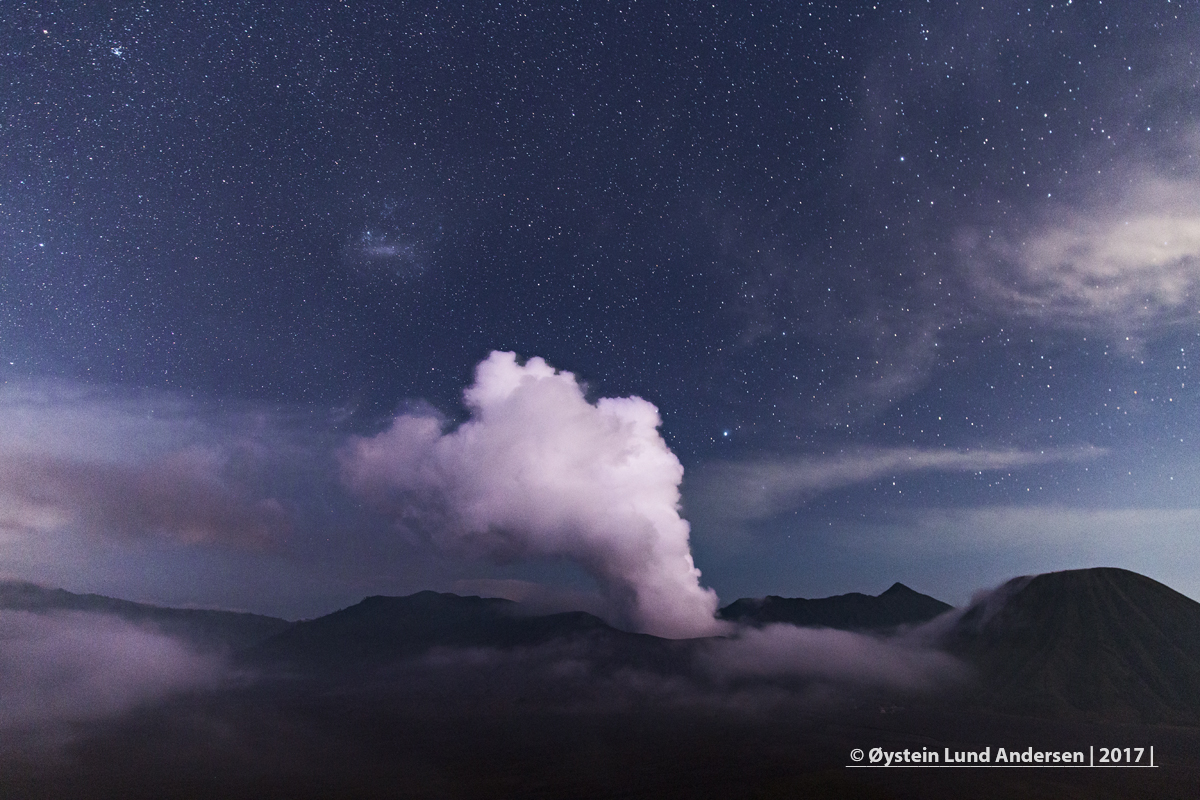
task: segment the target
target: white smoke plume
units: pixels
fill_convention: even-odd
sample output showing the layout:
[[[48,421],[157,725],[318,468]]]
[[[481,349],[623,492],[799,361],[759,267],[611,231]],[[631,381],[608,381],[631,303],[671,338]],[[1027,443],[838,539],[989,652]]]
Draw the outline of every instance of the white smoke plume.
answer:
[[[503,561],[542,557],[570,559],[591,574],[628,624],[644,632],[671,637],[700,636],[718,631],[716,593],[702,587],[689,549],[689,524],[678,514],[683,467],[658,433],[660,418],[654,405],[638,397],[603,398],[591,404],[573,373],[557,371],[538,357],[520,365],[514,353],[494,352],[477,366],[474,384],[463,393],[472,418],[449,432],[441,419],[430,415],[401,414],[379,436],[355,439],[342,456],[343,477],[350,489],[393,517],[402,530],[422,533],[446,551]]]

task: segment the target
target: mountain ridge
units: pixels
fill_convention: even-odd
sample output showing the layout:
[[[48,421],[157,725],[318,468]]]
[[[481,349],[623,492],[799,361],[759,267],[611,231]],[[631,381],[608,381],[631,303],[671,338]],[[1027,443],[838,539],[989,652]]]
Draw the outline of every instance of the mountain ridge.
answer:
[[[135,624],[152,626],[163,633],[182,638],[199,647],[239,650],[264,640],[294,624],[284,619],[246,612],[168,607],[120,599],[92,593],[78,594],[59,588],[48,588],[28,581],[0,580],[0,609],[38,613],[69,611],[109,614]]]
[[[717,615],[723,619],[759,627],[770,623],[786,623],[803,627],[824,627],[855,631],[880,631],[927,622],[935,617],[952,609],[951,605],[915,591],[901,583],[897,582],[876,597],[857,592],[817,599],[787,598],[773,595],[755,599],[740,599],[720,609]]]

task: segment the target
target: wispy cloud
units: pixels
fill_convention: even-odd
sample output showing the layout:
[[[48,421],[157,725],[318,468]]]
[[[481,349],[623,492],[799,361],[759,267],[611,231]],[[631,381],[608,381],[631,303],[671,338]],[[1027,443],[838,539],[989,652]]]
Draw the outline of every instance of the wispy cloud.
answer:
[[[225,476],[228,457],[215,448],[186,448],[137,465],[77,461],[0,453],[0,529],[35,532],[75,527],[96,535],[128,537],[159,536],[186,543],[219,543],[247,547],[263,547],[285,535],[290,525],[288,516],[278,499],[252,497]]]
[[[866,546],[877,547],[885,540],[906,551],[947,552],[992,552],[1010,549],[1035,555],[1070,556],[1123,557],[1160,548],[1171,551],[1192,540],[1194,530],[1200,530],[1200,508],[1074,508],[1066,506],[1039,505],[1035,506],[990,506],[969,508],[928,510],[897,522],[882,526],[882,535],[861,539]]]
[[[198,406],[167,395],[117,395],[60,384],[9,386],[0,392],[0,412],[6,423],[0,435],[0,528],[12,534],[36,534],[70,527],[90,535],[121,537],[155,536],[186,543],[214,543],[259,548],[285,535],[291,523],[282,503],[266,491],[253,464],[280,457],[280,433],[264,420],[234,414],[221,419],[207,418]]]
[[[875,480],[885,476],[922,471],[966,472],[1021,468],[1041,464],[1098,457],[1106,451],[1093,447],[1070,449],[1022,450],[1012,449],[987,449],[965,450],[906,448],[865,449],[829,456],[802,456],[709,464],[701,468],[694,479],[694,488],[688,492],[689,502],[704,514],[730,520],[764,519],[798,507],[819,494],[839,488]]]
[[[1093,199],[1078,206],[1048,211],[1039,223],[982,237],[978,232],[964,236],[962,250],[982,298],[1004,310],[1053,327],[1068,327],[1110,336],[1133,346],[1176,325],[1200,326],[1200,178],[1168,176],[1144,169],[1125,179],[1106,184]]]

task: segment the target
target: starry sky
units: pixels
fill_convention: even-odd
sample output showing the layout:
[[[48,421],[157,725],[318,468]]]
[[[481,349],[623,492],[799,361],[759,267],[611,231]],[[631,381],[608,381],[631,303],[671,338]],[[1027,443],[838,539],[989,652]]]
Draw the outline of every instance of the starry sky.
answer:
[[[662,437],[683,466],[682,503],[696,565],[724,604],[740,596],[878,593],[897,580],[956,604],[1015,574],[1102,565],[1135,569],[1200,599],[1200,393],[1193,377],[1200,360],[1200,6],[1178,0],[1027,2],[479,2],[15,2],[0,12],[0,450],[0,574],[154,602],[242,608],[293,617],[323,613],[367,594],[435,590],[570,597],[587,606],[591,578],[568,558],[467,559],[397,531],[339,479],[338,454],[414,408],[454,426],[468,418],[462,393],[489,352],[510,351],[574,373],[590,398],[639,396],[659,409]]]

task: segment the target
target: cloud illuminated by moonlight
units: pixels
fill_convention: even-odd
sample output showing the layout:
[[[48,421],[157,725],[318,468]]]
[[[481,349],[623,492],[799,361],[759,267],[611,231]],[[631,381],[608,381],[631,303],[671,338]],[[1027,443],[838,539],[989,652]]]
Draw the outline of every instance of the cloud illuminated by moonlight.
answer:
[[[401,414],[380,435],[353,440],[342,456],[343,479],[351,490],[391,517],[400,529],[426,537],[444,551],[498,561],[548,557],[572,560],[593,576],[626,623],[644,632],[671,637],[701,636],[718,631],[716,593],[701,587],[689,545],[689,524],[678,514],[683,467],[659,434],[660,419],[656,407],[639,397],[603,398],[591,404],[573,373],[559,372],[538,357],[519,365],[514,353],[494,352],[476,367],[475,383],[463,392],[471,419],[451,431],[438,416]]]

